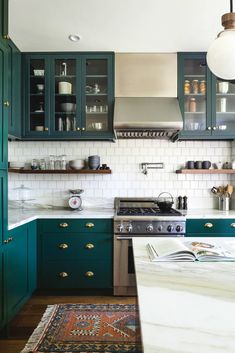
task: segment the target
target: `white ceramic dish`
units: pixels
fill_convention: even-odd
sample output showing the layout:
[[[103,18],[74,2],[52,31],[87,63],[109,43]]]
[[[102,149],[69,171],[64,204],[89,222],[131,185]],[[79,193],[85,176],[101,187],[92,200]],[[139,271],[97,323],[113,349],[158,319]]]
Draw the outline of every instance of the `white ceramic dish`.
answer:
[[[44,74],[45,70],[41,69],[34,69],[33,71],[35,76],[44,76]]]
[[[78,170],[83,168],[84,166],[84,160],[80,159],[75,159],[77,160],[73,160],[69,161],[69,164],[70,168]]]
[[[72,112],[76,110],[76,104],[72,103],[61,103],[61,110],[64,112]]]
[[[35,126],[35,131],[40,131],[40,132],[44,131],[44,126]]]

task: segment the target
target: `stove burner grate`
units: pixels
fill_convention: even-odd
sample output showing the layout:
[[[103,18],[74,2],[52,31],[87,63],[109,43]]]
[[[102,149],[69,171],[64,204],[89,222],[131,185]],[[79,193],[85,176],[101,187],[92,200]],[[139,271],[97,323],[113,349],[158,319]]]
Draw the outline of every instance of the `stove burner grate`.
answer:
[[[161,209],[154,207],[155,208],[147,207],[122,207],[118,209],[117,215],[126,216],[177,216],[182,216],[182,214],[178,211],[174,209],[169,210],[171,211],[163,212],[159,210]]]

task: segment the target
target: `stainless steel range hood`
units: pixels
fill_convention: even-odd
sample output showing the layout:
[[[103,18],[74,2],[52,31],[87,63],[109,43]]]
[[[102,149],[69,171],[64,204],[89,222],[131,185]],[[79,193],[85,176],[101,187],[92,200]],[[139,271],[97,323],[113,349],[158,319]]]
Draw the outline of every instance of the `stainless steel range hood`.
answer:
[[[178,132],[183,128],[183,122],[177,98],[159,97],[118,97],[115,99],[114,116],[114,129],[117,138],[153,138],[170,139],[174,140],[177,139]]]

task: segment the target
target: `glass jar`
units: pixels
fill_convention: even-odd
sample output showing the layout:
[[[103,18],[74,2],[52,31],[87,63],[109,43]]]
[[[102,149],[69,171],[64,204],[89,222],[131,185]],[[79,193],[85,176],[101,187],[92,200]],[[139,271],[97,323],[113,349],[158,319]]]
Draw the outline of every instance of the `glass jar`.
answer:
[[[191,89],[190,85],[190,81],[189,80],[185,80],[184,83],[184,94],[186,95],[190,94]]]
[[[193,80],[192,83],[192,93],[194,94],[198,94],[199,90],[199,84],[198,80]]]
[[[204,95],[206,94],[206,82],[207,81],[204,80],[200,81],[199,88],[199,92]]]
[[[45,159],[40,159],[39,168],[41,170],[46,170],[46,163]]]
[[[38,169],[38,164],[37,159],[32,159],[31,164],[31,169],[34,170]]]
[[[66,155],[63,155],[61,156],[60,157],[61,170],[66,170]]]
[[[50,170],[54,170],[55,168],[55,156],[54,155],[50,155],[49,160],[49,164]]]
[[[194,98],[190,98],[189,101],[189,112],[196,112],[196,99]]]

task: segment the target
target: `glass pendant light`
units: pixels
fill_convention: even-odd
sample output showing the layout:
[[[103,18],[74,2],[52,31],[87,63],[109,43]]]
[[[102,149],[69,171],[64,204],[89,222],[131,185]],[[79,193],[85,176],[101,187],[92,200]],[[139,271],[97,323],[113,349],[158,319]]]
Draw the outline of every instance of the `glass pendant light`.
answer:
[[[207,53],[207,63],[209,68],[212,72],[216,76],[221,79],[228,80],[235,80],[235,14],[233,11],[233,0],[230,0],[230,13],[227,13],[222,16],[221,21],[225,31],[220,32],[214,42],[210,46]]]

